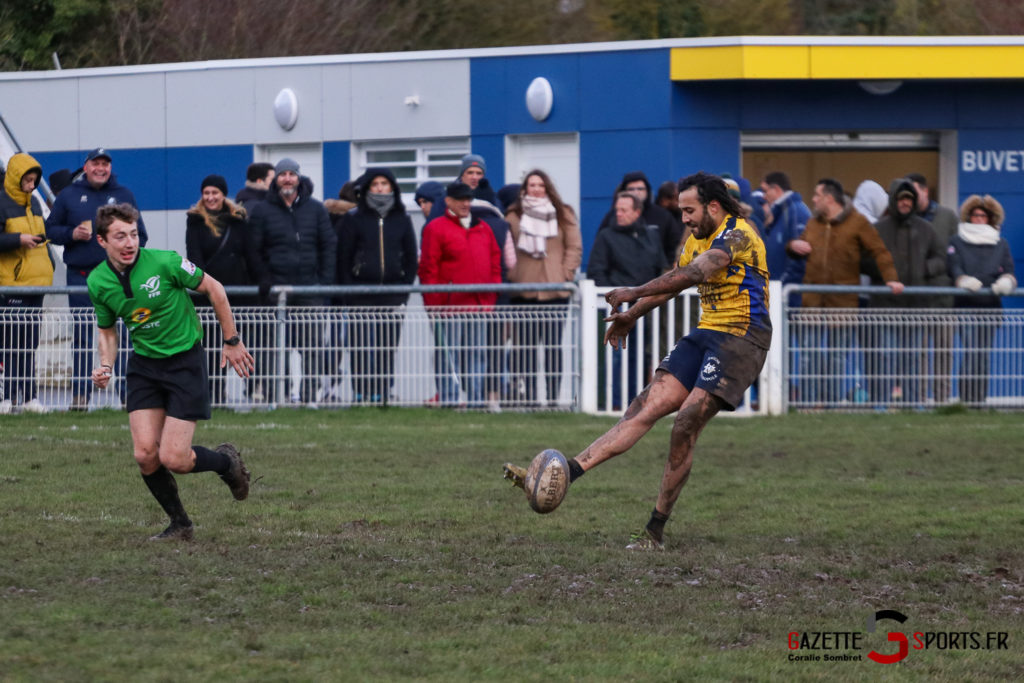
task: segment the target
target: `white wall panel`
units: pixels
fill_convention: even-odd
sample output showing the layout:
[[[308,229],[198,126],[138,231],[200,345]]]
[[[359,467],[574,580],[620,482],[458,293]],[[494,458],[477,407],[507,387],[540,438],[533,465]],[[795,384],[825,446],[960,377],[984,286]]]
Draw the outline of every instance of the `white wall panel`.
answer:
[[[225,69],[168,73],[166,82],[167,102],[167,146],[188,146],[252,144],[257,113],[255,102],[255,85],[258,77],[255,69]],[[272,109],[261,113],[273,117]]]
[[[140,148],[165,146],[166,137],[165,75],[161,73],[116,76],[89,77],[79,79],[80,123],[80,139],[78,147],[84,149],[102,146],[112,148]]]
[[[185,241],[186,212],[182,210],[159,211],[154,209],[142,212],[149,238],[146,246],[149,248],[176,251],[184,256],[186,252]]]
[[[407,139],[425,137],[466,136],[470,134],[470,69],[468,60],[446,60],[442,61],[352,64],[352,140],[365,140]],[[418,107],[405,103],[408,97],[418,98]]]
[[[322,78],[320,66],[303,67],[285,67],[261,69],[255,83],[253,143],[282,143],[321,142],[323,129],[322,112]],[[283,88],[292,88],[298,100],[298,119],[290,132],[280,127],[274,116],[274,100]]]
[[[352,136],[352,103],[353,99],[351,65],[328,65],[323,67],[322,72],[323,104],[323,140],[350,140]]]
[[[80,149],[78,117],[78,79],[68,78],[30,81],[0,81],[0,111],[23,148],[35,151],[59,151]]]

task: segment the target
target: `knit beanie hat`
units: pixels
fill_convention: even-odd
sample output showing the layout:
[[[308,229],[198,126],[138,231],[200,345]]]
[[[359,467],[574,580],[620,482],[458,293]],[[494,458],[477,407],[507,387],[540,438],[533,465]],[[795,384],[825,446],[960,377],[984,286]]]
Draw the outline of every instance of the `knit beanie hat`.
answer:
[[[280,160],[275,167],[275,174],[277,175],[287,171],[294,172],[297,176],[299,173],[299,165],[295,160],[286,157]]]
[[[481,169],[486,177],[486,162],[482,156],[475,154],[467,154],[462,158],[459,172],[457,178],[461,179],[463,174],[467,169],[475,166]]]
[[[207,187],[216,187],[226,196],[228,193],[228,187],[224,177],[216,174],[212,174],[204,178],[201,184],[201,191]]]

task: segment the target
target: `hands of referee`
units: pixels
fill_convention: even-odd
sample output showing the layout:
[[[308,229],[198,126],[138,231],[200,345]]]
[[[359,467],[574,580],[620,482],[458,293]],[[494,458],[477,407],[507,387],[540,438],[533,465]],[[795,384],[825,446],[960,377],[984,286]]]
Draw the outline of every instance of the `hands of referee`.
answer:
[[[220,367],[223,368],[229,364],[240,377],[247,378],[253,373],[255,365],[254,357],[248,352],[243,343],[234,346],[228,345],[223,345]]]
[[[99,389],[103,389],[107,387],[112,375],[112,369],[110,365],[103,364],[93,369],[91,375],[91,379],[94,385]]]

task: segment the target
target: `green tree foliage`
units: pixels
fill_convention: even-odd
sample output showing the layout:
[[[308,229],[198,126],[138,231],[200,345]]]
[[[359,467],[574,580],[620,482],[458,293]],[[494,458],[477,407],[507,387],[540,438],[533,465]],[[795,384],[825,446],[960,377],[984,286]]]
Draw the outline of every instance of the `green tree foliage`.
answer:
[[[51,55],[56,51],[64,68],[239,58],[552,44],[615,40],[738,35],[935,35],[1008,34],[1024,32],[1024,4],[1016,0],[976,0],[971,3],[948,0],[648,0],[520,0],[516,2],[468,3],[458,0],[326,0],[285,3],[280,0],[14,0],[0,3],[0,70],[51,69]]]

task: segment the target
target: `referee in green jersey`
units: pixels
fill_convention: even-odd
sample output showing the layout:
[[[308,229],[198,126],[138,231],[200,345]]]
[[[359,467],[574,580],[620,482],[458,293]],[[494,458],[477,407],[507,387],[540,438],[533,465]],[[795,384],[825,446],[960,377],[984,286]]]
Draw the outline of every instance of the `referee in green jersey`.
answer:
[[[86,283],[97,319],[100,364],[90,374],[94,385],[102,390],[108,385],[118,348],[117,317],[127,326],[133,346],[126,369],[127,405],[135,458],[147,487],[171,519],[168,527],[150,540],[193,539],[193,524],[183,508],[173,474],[210,471],[218,473],[238,501],[247,498],[250,476],[235,446],[226,443],[212,449],[192,444],[196,420],[210,418],[210,395],[206,356],[202,347],[202,329],[187,289],[208,296],[224,335],[221,368],[230,363],[240,377],[248,377],[254,368],[254,359],[240,341],[223,285],[175,252],[140,248],[137,225],[140,214],[130,204],[108,204],[98,209],[94,223],[98,243],[106,252],[108,258],[91,272]]]

